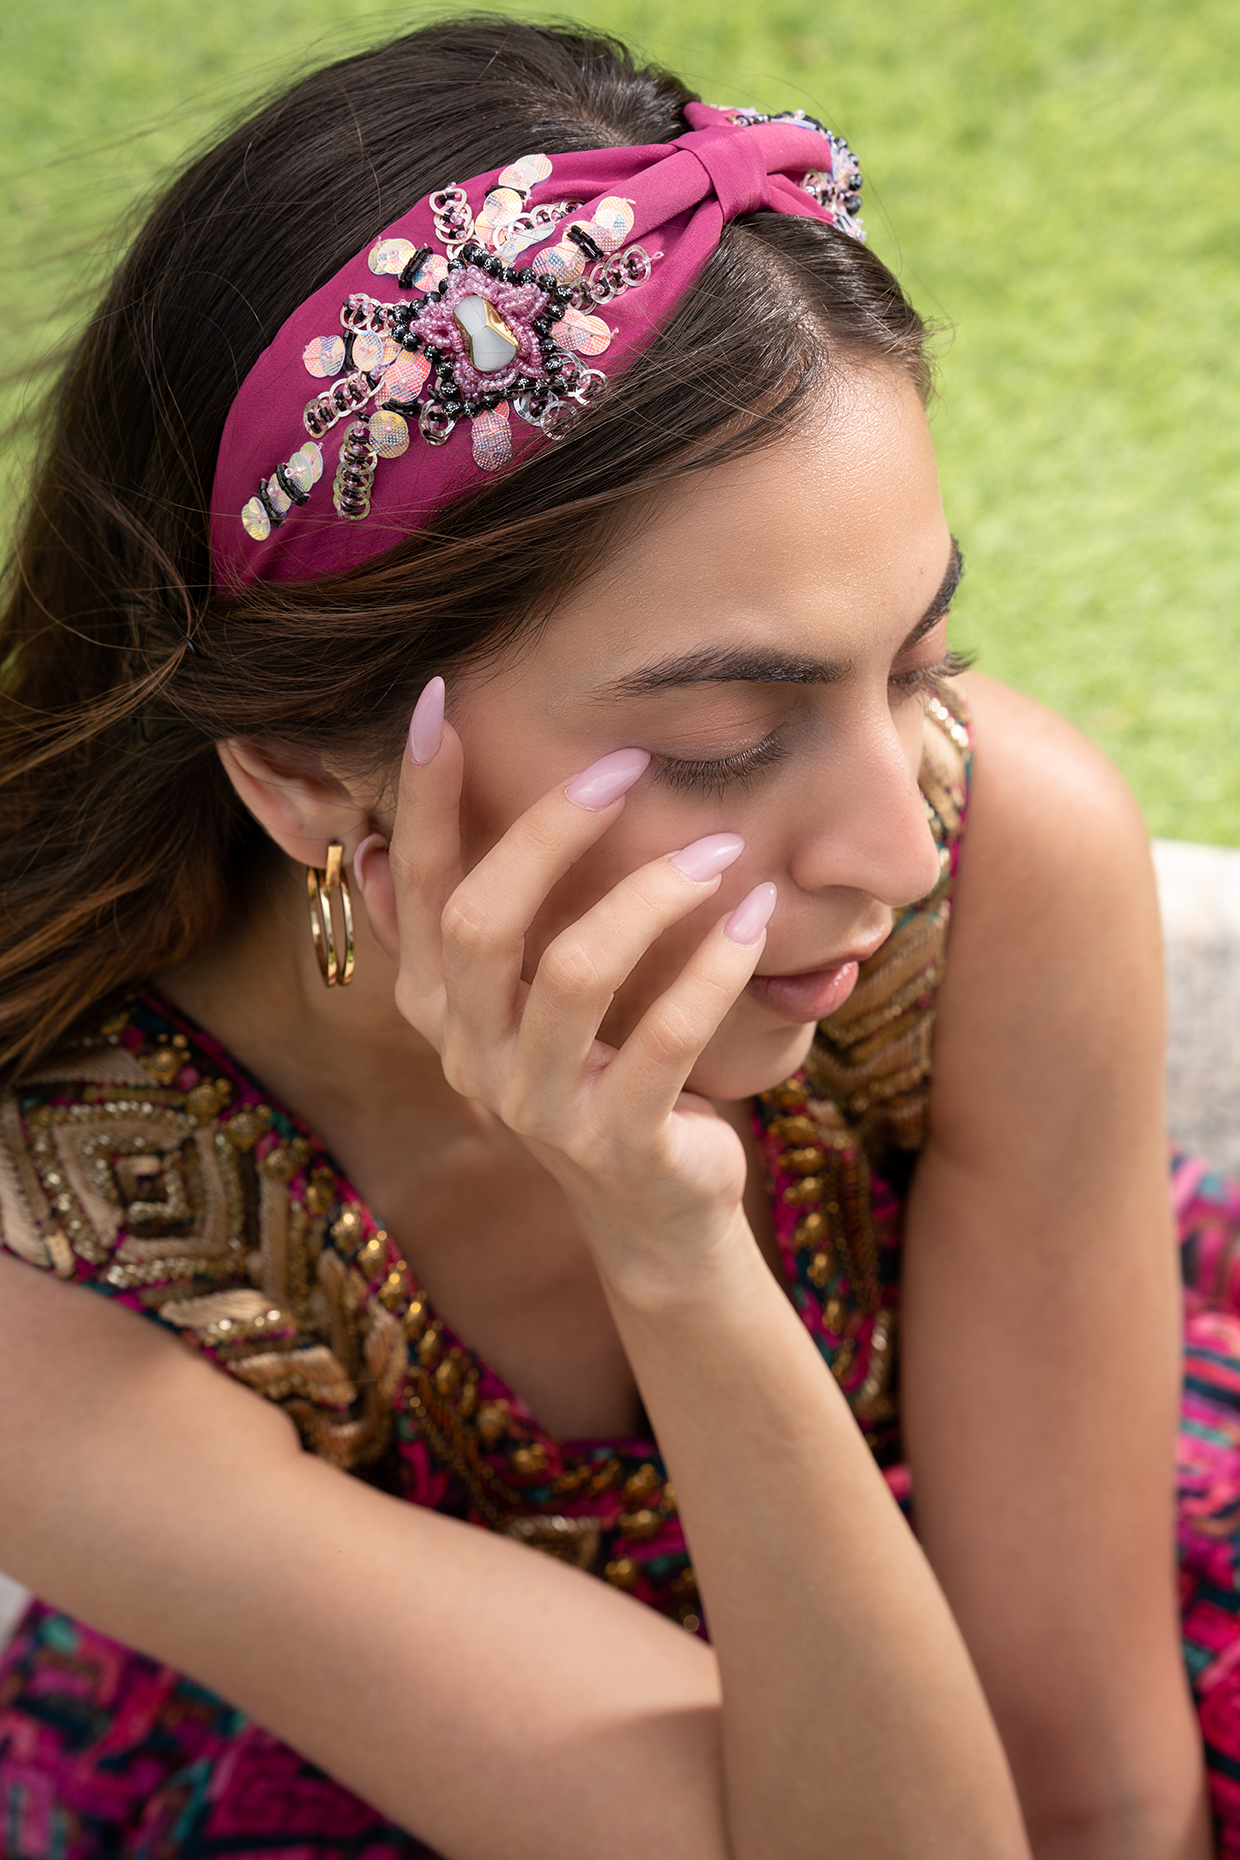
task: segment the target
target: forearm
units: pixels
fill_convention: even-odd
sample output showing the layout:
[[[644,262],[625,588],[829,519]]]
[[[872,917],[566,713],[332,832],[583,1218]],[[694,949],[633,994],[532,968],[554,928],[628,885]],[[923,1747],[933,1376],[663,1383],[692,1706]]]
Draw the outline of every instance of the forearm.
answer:
[[[744,1245],[726,1249],[710,1273],[697,1273],[683,1299],[610,1286],[614,1313],[673,1477],[721,1671],[729,1833],[738,1859],[821,1855],[824,1828],[830,1828],[840,1851],[903,1860],[912,1852],[1005,1857],[1028,1853],[1005,1759],[976,1677],[943,1597],[821,1358],[746,1232]]]
[[[0,1257],[0,1563],[58,1607],[215,1689],[388,1816],[455,1860],[627,1859],[633,1850],[684,1860],[725,1860],[715,1660],[708,1648],[613,1588],[494,1534],[397,1502],[301,1452],[287,1419],[135,1316]],[[624,1818],[599,1823],[598,1802],[624,1800]]]

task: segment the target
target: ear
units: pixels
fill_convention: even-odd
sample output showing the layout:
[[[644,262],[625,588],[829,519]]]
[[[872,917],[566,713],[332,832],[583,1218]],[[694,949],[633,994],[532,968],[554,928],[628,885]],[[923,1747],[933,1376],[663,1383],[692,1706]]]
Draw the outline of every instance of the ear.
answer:
[[[356,846],[372,829],[366,797],[357,794],[313,757],[265,739],[229,739],[216,745],[221,762],[239,798],[269,836],[295,863],[324,867],[328,843],[339,840],[344,846],[346,861],[350,861]]]

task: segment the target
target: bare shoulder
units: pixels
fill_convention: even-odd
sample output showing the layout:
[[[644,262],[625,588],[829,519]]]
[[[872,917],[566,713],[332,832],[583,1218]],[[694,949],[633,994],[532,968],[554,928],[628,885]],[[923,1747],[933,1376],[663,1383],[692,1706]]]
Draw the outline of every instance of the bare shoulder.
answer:
[[[1147,832],[1132,793],[1113,763],[1070,722],[1036,701],[984,675],[972,673],[961,680],[973,720],[975,761],[968,843],[971,866],[1001,859],[1015,871],[1036,859],[1041,880],[1059,868],[1070,870],[1075,884],[1090,883],[1086,863],[1099,858],[1107,871],[1126,859],[1142,870],[1149,866]]]
[[[963,680],[974,724],[974,777],[955,899],[949,956],[936,1039],[936,1129],[945,1138],[958,1124],[993,1144],[999,1119],[1010,1132],[1038,1103],[1042,1126],[1077,1114],[1089,1095],[1104,1091],[1117,1106],[1129,1094],[1116,1083],[1122,1070],[1154,1091],[1160,1078],[1163,1007],[1160,928],[1148,837],[1139,809],[1120,773],[1072,724],[1030,699],[983,676]]]

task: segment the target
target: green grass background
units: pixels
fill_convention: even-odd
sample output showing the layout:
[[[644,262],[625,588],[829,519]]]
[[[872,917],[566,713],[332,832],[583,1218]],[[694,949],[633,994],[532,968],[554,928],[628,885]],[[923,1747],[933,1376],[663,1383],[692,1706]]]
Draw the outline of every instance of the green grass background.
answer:
[[[852,0],[850,5],[795,0],[578,0],[572,16],[616,31],[684,73],[709,99],[811,108],[848,136],[864,163],[870,237],[926,313],[950,326],[941,348],[941,396],[934,417],[950,516],[970,563],[957,611],[956,644],[978,648],[981,665],[1070,715],[1116,759],[1134,785],[1155,833],[1240,844],[1240,375],[1234,335],[1240,324],[1240,8],[1225,0]],[[0,370],[12,376],[42,361],[71,330],[123,243],[125,213],[214,125],[287,75],[428,15],[349,0],[41,0],[9,1],[0,20]],[[10,445],[9,509],[20,485],[21,438]],[[19,382],[6,403],[21,416],[31,392]]]

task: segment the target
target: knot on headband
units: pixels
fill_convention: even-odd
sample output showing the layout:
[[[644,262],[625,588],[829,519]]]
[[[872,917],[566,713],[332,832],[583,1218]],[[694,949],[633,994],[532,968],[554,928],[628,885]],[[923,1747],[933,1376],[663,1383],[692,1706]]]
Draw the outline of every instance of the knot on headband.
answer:
[[[711,256],[727,222],[761,209],[819,219],[859,238],[860,173],[846,145],[802,112],[775,117],[690,103],[689,132],[666,144],[524,156],[500,170],[441,188],[418,203],[291,314],[244,380],[226,421],[212,495],[211,534],[217,592],[226,597],[254,579],[305,580],[345,572],[421,527],[534,446],[560,439],[666,323]]]
[[[703,169],[707,178],[707,189],[717,200],[724,225],[742,216],[771,206],[771,177],[767,164],[767,156],[759,137],[735,133],[743,125],[730,124],[719,129],[701,129],[673,144],[675,148],[690,153]]]

